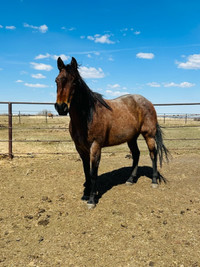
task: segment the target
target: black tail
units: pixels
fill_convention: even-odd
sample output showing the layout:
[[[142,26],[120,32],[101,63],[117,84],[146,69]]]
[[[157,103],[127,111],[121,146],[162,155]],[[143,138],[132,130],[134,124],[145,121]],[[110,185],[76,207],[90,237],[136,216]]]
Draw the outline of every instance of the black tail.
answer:
[[[170,153],[168,149],[165,146],[163,142],[163,133],[160,125],[158,124],[157,123],[157,128],[155,138],[157,146],[157,151],[160,163],[161,168],[162,166],[162,164],[164,156],[165,156],[165,157],[168,163],[169,159],[169,157]]]

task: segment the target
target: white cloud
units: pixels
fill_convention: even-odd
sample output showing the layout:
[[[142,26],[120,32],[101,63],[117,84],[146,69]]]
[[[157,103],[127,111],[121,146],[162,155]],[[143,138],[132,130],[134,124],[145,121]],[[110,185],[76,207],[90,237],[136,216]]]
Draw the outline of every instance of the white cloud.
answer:
[[[43,88],[50,87],[44,84],[38,84],[40,83],[35,84],[25,83],[24,85],[28,87],[35,88]]]
[[[96,39],[92,36],[87,36],[88,41],[89,40],[93,40],[92,41]]]
[[[34,69],[39,70],[50,71],[54,68],[50,65],[49,65],[41,63],[36,63],[32,62],[30,63]]]
[[[128,28],[124,28],[119,31],[123,32],[127,32],[128,30]],[[132,30],[132,29],[131,28],[131,30]]]
[[[42,59],[49,58],[51,55],[48,53],[44,54],[46,55],[40,54],[39,55],[34,58],[36,59]]]
[[[127,90],[127,87],[123,86],[122,88],[121,85],[120,85],[116,83],[117,84],[108,84],[107,87],[109,90],[108,91],[111,89],[126,90]]]
[[[121,96],[127,94],[129,93],[127,92],[122,91],[124,92],[121,91],[118,91],[106,90],[106,93],[111,96],[116,97]]]
[[[81,66],[79,69],[80,73],[83,78],[101,78],[105,77],[105,75],[102,69],[100,68],[97,69],[93,67],[89,67]]]
[[[5,26],[5,28],[5,29],[10,30],[15,30],[16,28],[16,26],[12,26],[14,25],[10,26]],[[3,29],[4,27],[3,25],[0,25],[0,29]]]
[[[30,25],[26,23],[24,23],[24,27],[34,29],[42,33],[46,33],[48,30],[47,24],[46,26],[45,24],[40,26],[36,26]]]
[[[127,28],[124,28],[120,30],[123,34],[123,36],[126,36],[128,32],[131,32],[135,35],[139,35],[142,33],[139,31],[133,29],[135,28],[129,28],[131,29]]]
[[[107,87],[113,89],[120,88],[120,85],[118,84],[112,84],[114,85],[111,84],[106,85],[109,86]]]
[[[135,31],[134,34],[136,35],[140,35],[142,33],[139,31]]]
[[[108,60],[113,62],[114,60],[112,56],[109,56]]]
[[[127,88],[126,87],[122,87],[117,83],[115,84],[109,84],[107,85],[108,89],[107,91],[106,89],[106,93],[111,96],[116,97],[127,94],[129,94],[128,92],[124,91],[121,90],[127,90]]]
[[[52,55],[48,53],[44,54],[40,54],[34,58],[37,60],[40,59],[51,58],[55,60],[59,59],[57,58],[60,57],[64,60],[69,60],[70,56],[66,56],[65,54],[57,55]]]
[[[88,36],[87,39],[88,39],[95,42],[95,43],[110,44],[114,44],[115,42],[110,40],[109,38],[112,36],[109,34],[99,35],[101,34],[97,34],[93,36]]]
[[[141,53],[136,54],[136,57],[142,59],[152,59],[156,56],[152,53],[145,53],[139,52]]]
[[[44,25],[39,26],[39,28],[38,28],[41,33],[46,33],[48,31],[48,27],[44,24]]]
[[[21,80],[17,80],[16,83],[23,83],[23,81]]]
[[[15,30],[17,28],[14,26],[6,26],[5,28],[9,30]]]
[[[187,82],[183,82],[179,83],[171,82],[166,83],[166,82],[159,84],[161,83],[155,82],[151,82],[146,84],[151,87],[155,87],[160,88],[158,87],[164,86],[165,88],[170,87],[188,88],[195,86],[195,84],[193,83]]]
[[[157,87],[157,88],[161,86],[159,83],[155,82],[151,82],[146,84],[151,87]]]
[[[65,54],[61,54],[59,55],[52,55],[51,57],[55,60],[59,59],[57,58],[59,57],[63,58],[61,59],[65,61],[66,60],[67,62],[70,58],[70,56],[66,56]]]
[[[173,82],[169,82],[171,83],[166,83],[165,82],[164,87],[176,87],[185,88],[189,88],[195,86],[195,84],[194,83],[184,82],[178,84]]]
[[[67,28],[64,26],[60,28],[63,30],[70,31],[75,31],[77,29],[75,27]]]
[[[72,27],[67,30],[69,31],[75,31],[77,29],[74,27]]]
[[[187,61],[185,62],[176,62],[176,63],[178,66],[178,68],[187,69],[200,69],[200,54],[195,54],[191,55],[187,57]]]
[[[36,79],[43,79],[47,77],[39,73],[37,74],[32,74],[31,76]]]

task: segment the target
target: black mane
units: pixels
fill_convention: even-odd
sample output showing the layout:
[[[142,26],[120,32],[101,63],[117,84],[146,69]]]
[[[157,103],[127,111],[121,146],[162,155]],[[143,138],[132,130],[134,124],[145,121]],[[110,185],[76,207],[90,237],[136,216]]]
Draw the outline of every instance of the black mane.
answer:
[[[112,110],[110,106],[106,103],[101,94],[92,91],[85,82],[82,78],[77,70],[76,74],[75,85],[75,89],[74,94],[72,99],[72,103],[76,104],[77,107],[81,114],[87,121],[88,122],[92,121],[93,116],[93,112],[95,111],[97,105],[103,106],[108,109]],[[68,66],[67,64],[66,69],[68,72]]]

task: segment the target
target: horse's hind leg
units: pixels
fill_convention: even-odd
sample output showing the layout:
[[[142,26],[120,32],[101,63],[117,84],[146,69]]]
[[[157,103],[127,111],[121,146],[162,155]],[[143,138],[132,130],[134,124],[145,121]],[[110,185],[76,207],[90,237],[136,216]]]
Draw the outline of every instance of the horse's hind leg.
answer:
[[[91,185],[91,189],[89,199],[87,203],[89,209],[94,208],[96,204],[96,200],[95,199],[97,191],[97,181],[98,169],[100,161],[101,155],[101,148],[97,142],[95,141],[94,141],[90,149],[90,171]]]
[[[129,178],[126,182],[127,185],[132,185],[132,184],[137,182],[137,175],[138,165],[140,154],[140,153],[137,143],[137,138],[134,139],[129,142],[128,141],[128,145],[131,151],[133,160],[132,172],[130,177]]]
[[[158,177],[157,164],[157,150],[155,145],[156,143],[155,138],[151,136],[144,136],[145,139],[149,150],[151,160],[152,160],[153,175],[152,180],[152,187],[155,188],[158,186],[158,182],[157,181]]]

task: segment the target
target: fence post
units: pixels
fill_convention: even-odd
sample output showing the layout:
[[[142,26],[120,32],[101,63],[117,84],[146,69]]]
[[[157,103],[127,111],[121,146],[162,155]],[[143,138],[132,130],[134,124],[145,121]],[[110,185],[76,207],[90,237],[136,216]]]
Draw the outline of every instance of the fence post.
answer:
[[[47,124],[47,110],[45,113],[46,122]]]
[[[187,122],[187,113],[185,116],[185,125]]]
[[[21,115],[20,110],[18,115],[19,117],[19,124],[21,124]]]
[[[8,137],[9,141],[8,139],[9,143],[9,158],[11,159],[13,158],[12,147],[12,103],[8,103],[8,133],[9,137],[8,135],[9,139]]]

